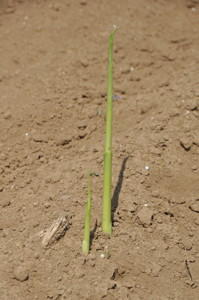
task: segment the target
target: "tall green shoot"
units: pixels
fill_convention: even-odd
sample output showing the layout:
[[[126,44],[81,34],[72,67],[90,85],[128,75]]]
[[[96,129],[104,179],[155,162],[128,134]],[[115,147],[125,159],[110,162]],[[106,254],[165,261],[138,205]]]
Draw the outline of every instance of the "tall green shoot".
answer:
[[[112,108],[113,86],[113,42],[115,30],[110,34],[109,39],[108,62],[108,86],[107,97],[106,120],[105,138],[104,161],[104,175],[103,198],[103,202],[102,229],[104,233],[111,234],[112,230],[111,196],[112,184]]]

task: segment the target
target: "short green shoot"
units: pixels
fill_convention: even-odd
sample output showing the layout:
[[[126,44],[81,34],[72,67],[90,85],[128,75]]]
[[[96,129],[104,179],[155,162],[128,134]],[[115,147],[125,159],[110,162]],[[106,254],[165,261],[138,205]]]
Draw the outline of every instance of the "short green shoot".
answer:
[[[94,175],[93,173],[89,173],[88,176],[88,196],[86,204],[85,214],[84,231],[84,237],[82,245],[82,248],[83,254],[88,255],[90,248],[90,231],[91,215],[92,197],[92,176]]]

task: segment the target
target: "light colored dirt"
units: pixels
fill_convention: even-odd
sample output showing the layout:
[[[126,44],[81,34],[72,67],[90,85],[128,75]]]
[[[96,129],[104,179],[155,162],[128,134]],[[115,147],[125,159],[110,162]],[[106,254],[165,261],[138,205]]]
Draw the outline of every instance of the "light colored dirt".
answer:
[[[199,25],[199,1],[133,0],[84,0],[36,1],[1,1],[0,10],[0,127],[0,290],[1,300],[77,300],[198,300],[199,278],[199,186],[198,182],[199,166],[199,135],[198,130],[199,108]],[[100,230],[101,213],[105,100],[106,100],[107,40],[113,24],[119,26],[115,41],[114,60],[114,93],[113,154],[113,191],[114,225],[112,238],[104,237]],[[86,258],[81,253],[82,232],[86,195],[87,173],[90,169],[99,174],[94,181],[93,229],[97,218],[98,225],[95,229],[90,255]],[[47,229],[62,215],[72,218],[71,224],[65,235],[46,249],[42,247],[42,239],[38,234]]]

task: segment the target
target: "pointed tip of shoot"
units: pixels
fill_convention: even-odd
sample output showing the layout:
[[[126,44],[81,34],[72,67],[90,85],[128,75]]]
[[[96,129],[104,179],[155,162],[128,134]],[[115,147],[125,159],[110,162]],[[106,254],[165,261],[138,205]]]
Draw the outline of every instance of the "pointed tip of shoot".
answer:
[[[113,33],[116,32],[119,28],[120,27],[114,24],[113,25]]]

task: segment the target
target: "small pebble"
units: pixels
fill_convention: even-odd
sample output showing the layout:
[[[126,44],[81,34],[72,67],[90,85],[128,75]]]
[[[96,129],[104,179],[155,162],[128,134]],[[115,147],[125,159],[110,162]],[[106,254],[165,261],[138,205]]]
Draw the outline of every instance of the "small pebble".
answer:
[[[174,198],[170,199],[170,203],[180,204],[178,205],[182,204],[185,204],[186,202],[186,197],[185,199],[183,195],[182,197],[176,198]]]
[[[34,252],[34,257],[35,259],[39,259],[40,257],[39,253],[37,251],[35,254]]]
[[[96,259],[96,255],[94,254],[89,254],[89,258],[91,261],[95,261]]]
[[[194,221],[195,225],[199,226],[199,218],[196,218]]]
[[[15,268],[14,271],[14,278],[18,281],[23,282],[29,279],[29,275],[28,271],[25,267],[21,266],[19,266]]]
[[[191,137],[187,137],[185,136],[181,138],[180,141],[180,145],[187,151],[189,151],[191,149],[193,142],[193,141]]]
[[[9,199],[5,199],[1,201],[0,204],[2,207],[6,207],[10,205],[11,203]]]
[[[5,112],[4,115],[4,119],[8,120],[8,118],[9,120],[12,116],[10,112]]]
[[[57,12],[61,10],[61,6],[58,5],[60,4],[52,4],[54,5],[50,5],[50,8],[53,10]]]
[[[158,277],[159,274],[161,270],[161,266],[158,264],[155,263],[152,265],[151,272],[154,277]]]
[[[47,209],[52,205],[48,202],[46,202],[44,205],[45,208]]]
[[[199,213],[199,199],[195,200],[196,201],[192,204],[191,204],[189,208],[194,212]]]
[[[72,141],[72,137],[61,137],[57,138],[56,142],[56,146],[62,146],[67,145]]]
[[[196,171],[198,169],[197,165],[193,165],[192,168],[193,171]]]
[[[187,250],[188,251],[192,249],[192,241],[189,239],[184,239],[183,241],[178,243],[179,248],[184,249],[182,250]]]
[[[134,242],[137,240],[137,236],[136,232],[132,232],[130,236],[131,240]]]
[[[85,0],[81,0],[80,3],[80,5],[85,6],[87,5],[87,1]]]
[[[160,192],[158,190],[154,190],[153,192],[152,190],[152,197],[156,198],[160,197]]]
[[[149,170],[148,169],[144,169],[142,172],[142,173],[144,176],[148,176],[149,174]]]
[[[146,227],[152,224],[152,218],[154,213],[153,210],[146,206],[144,206],[139,212],[137,215],[138,221],[139,223],[145,227]]]
[[[191,111],[196,110],[198,105],[197,100],[196,98],[191,98],[193,99],[189,99],[188,103],[186,105],[186,109],[190,110]]]

